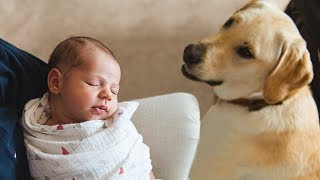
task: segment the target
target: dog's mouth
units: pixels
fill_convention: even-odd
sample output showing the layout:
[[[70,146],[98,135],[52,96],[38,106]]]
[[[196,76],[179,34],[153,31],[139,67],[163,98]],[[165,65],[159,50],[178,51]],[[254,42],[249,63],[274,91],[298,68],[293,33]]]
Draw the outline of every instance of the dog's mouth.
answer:
[[[186,64],[184,64],[183,66],[182,64],[181,70],[182,74],[187,78],[194,81],[204,82],[210,85],[211,86],[215,86],[220,85],[224,82],[222,81],[212,81],[214,80],[206,81],[202,80],[192,74],[188,71],[188,68]]]

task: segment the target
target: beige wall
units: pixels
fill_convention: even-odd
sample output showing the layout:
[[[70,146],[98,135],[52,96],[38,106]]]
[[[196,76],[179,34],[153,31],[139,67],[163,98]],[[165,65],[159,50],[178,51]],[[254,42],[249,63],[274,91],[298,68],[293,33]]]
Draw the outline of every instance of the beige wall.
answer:
[[[193,93],[199,100],[202,114],[207,111],[212,101],[212,95],[211,88],[207,85],[188,80],[181,75],[180,70],[182,63],[182,54],[184,47],[190,43],[217,31],[221,24],[237,9],[248,0],[164,0],[160,1],[154,0],[92,0],[88,1],[82,0],[0,0],[0,37],[33,54],[46,61],[53,48],[62,40],[72,35],[84,35],[99,39],[113,49],[123,70],[120,94],[120,100],[126,100],[181,91]],[[276,0],[283,8],[289,0]]]

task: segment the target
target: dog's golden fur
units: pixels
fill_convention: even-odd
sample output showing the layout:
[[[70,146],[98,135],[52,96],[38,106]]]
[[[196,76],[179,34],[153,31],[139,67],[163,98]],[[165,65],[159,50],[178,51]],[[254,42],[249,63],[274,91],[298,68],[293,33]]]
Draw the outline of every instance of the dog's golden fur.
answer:
[[[313,74],[311,61],[305,43],[291,19],[275,6],[266,1],[252,1],[235,13],[230,21],[216,34],[200,41],[185,49],[184,64],[182,70],[183,74],[190,79],[206,82],[212,85],[214,93],[218,100],[210,109],[203,119],[199,146],[196,158],[191,173],[191,180],[230,180],[235,179],[258,180],[316,180],[320,179],[320,134],[318,112],[308,85],[312,81]],[[251,110],[244,104],[234,102],[239,99],[244,99],[252,101],[264,101],[265,105],[259,108]]]

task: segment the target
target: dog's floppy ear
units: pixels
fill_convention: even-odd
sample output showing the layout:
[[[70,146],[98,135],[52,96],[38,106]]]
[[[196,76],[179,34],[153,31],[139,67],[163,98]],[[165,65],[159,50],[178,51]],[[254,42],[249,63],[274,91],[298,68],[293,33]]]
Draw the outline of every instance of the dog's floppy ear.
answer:
[[[269,76],[268,76],[264,85],[264,89],[263,93],[265,101],[269,104],[275,104],[280,102],[284,100],[288,97],[294,94],[296,91],[310,83],[313,77],[312,63],[311,62],[309,53],[303,40],[299,40],[292,43],[285,42],[282,48],[282,51],[278,63],[274,69]]]

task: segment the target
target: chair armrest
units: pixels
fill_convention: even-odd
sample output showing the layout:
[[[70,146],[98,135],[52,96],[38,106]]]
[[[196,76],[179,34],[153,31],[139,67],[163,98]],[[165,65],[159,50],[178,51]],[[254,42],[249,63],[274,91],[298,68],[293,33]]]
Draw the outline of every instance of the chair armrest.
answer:
[[[150,148],[153,170],[155,174],[156,178],[161,178],[167,180],[184,180],[188,179],[189,172],[194,158],[199,139],[200,129],[200,113],[197,99],[193,95],[186,93],[175,93],[134,100],[139,102],[140,104],[132,119],[138,131],[142,134],[144,141]]]

